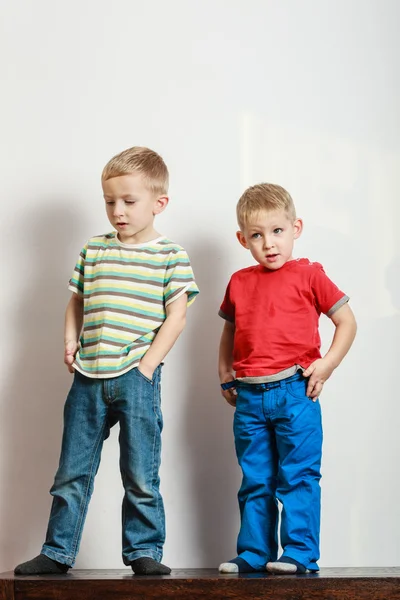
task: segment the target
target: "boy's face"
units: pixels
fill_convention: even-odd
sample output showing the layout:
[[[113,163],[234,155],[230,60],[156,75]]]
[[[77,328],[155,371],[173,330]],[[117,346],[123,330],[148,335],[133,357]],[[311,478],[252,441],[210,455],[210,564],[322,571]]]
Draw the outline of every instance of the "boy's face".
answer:
[[[292,253],[295,240],[301,235],[302,227],[302,222],[299,218],[292,222],[284,210],[279,211],[262,211],[250,218],[243,230],[237,232],[237,237],[239,241],[245,248],[249,249],[252,255],[259,264],[271,270],[277,270],[282,267],[285,263],[293,259]]]
[[[158,235],[153,225],[155,215],[163,211],[168,203],[168,197],[160,196],[149,190],[145,183],[143,176],[139,172],[126,175],[118,176],[102,182],[102,185],[108,218],[113,227],[117,230],[120,241],[129,244],[143,243],[152,239]]]

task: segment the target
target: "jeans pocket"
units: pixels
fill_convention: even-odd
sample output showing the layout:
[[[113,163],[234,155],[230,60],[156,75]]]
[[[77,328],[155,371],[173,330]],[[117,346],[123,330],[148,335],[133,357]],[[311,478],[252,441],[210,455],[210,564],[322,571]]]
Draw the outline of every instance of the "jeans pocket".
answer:
[[[298,399],[310,400],[306,394],[308,382],[308,378],[303,378],[303,380],[300,379],[298,380],[287,383],[286,388],[288,393],[295,398]]]
[[[154,379],[154,372],[153,374],[153,378],[151,379],[150,379],[140,371],[138,367],[136,367],[136,371],[139,376],[146,382],[152,385],[153,385]]]

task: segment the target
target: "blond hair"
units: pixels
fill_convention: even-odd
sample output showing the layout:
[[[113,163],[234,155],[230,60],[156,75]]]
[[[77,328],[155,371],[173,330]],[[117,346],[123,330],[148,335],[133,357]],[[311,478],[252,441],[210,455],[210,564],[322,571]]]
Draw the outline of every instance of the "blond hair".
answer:
[[[168,194],[169,176],[167,167],[160,155],[148,148],[136,146],[125,150],[113,157],[105,166],[102,173],[102,180],[105,181],[111,178],[136,173],[141,173],[145,180],[146,186],[153,192],[157,194]]]
[[[267,211],[284,210],[289,218],[294,221],[296,218],[296,213],[293,201],[289,193],[282,187],[278,185],[266,183],[262,183],[250,187],[246,190],[238,201],[236,210],[238,223],[242,229],[253,215],[263,211]]]

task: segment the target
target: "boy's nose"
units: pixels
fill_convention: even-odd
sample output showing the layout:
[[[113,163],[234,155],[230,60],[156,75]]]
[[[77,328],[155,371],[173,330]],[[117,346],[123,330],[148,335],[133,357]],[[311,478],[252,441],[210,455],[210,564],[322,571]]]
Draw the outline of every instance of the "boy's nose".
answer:
[[[123,216],[124,212],[123,210],[123,206],[119,203],[116,203],[114,207],[113,215],[116,217],[118,217]]]

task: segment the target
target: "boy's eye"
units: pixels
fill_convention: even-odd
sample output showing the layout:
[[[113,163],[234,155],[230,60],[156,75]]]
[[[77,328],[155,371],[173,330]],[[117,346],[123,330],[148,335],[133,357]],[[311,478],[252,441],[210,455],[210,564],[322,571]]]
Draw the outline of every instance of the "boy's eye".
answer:
[[[257,239],[259,238],[261,234],[259,233],[253,233],[251,236],[252,239]]]
[[[281,228],[277,228],[275,229],[274,230],[274,234],[279,234],[283,232],[283,229]]]
[[[108,200],[106,202],[107,205],[113,205],[114,203],[114,201]]]
[[[135,203],[135,201],[131,201],[125,200],[125,204],[130,205],[136,204]]]

